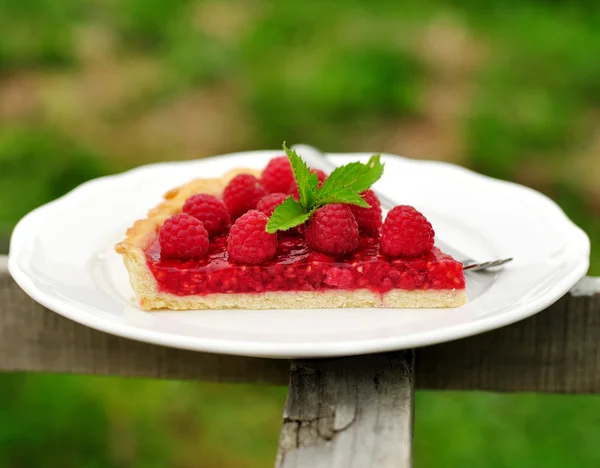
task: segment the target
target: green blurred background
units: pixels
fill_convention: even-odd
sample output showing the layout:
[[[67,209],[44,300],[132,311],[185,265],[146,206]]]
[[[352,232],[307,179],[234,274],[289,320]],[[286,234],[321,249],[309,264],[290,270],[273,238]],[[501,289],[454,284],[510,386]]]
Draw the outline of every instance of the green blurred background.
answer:
[[[592,238],[592,274],[600,275],[600,3],[594,0],[565,1],[539,0],[328,1],[60,0],[0,0],[0,248],[7,248],[8,233],[20,216],[88,179],[154,161],[189,159],[238,150],[278,148],[282,141],[310,143],[330,151],[379,151],[454,162],[496,177],[518,181],[551,195]],[[273,464],[286,388],[67,376],[0,374],[0,467],[265,467]],[[415,466],[420,467],[529,467],[600,466],[600,400],[594,397],[419,392],[416,405]]]

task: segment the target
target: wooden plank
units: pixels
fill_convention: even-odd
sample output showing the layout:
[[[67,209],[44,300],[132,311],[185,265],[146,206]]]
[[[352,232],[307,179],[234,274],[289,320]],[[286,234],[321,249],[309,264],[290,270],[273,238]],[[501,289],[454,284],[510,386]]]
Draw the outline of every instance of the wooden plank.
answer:
[[[487,333],[457,341],[419,349],[417,353],[417,380],[419,388],[468,390],[535,391],[566,393],[600,393],[600,295],[600,289],[587,289],[586,295],[569,294],[544,311],[518,323]],[[587,278],[584,283],[591,285],[599,282]]]
[[[281,468],[318,468],[411,467],[414,393],[414,356],[412,350],[393,353],[326,360],[292,361],[288,397],[285,408],[276,467]]]
[[[235,382],[247,381],[269,383],[282,383],[287,380],[289,369],[287,361],[283,361],[199,353],[151,345],[109,335],[78,324],[46,309],[31,300],[14,282],[6,272],[0,272],[0,371],[15,371],[94,374],[174,379],[192,379],[212,381]]]
[[[600,279],[586,278],[574,291],[544,312],[510,326],[474,337],[416,350],[416,386],[422,389],[455,389],[600,393],[600,347],[596,345],[600,337]],[[188,352],[139,343],[94,331],[46,310],[27,297],[0,266],[0,371],[64,372],[132,376],[174,379],[198,379],[222,381],[251,381],[284,384],[288,382],[289,366],[287,361],[244,358]]]

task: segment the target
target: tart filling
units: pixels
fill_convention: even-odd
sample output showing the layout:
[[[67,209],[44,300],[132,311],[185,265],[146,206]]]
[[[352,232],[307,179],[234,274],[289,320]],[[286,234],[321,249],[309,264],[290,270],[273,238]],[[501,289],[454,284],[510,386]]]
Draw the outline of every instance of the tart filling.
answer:
[[[166,259],[161,257],[159,244],[155,242],[146,252],[147,264],[155,279],[160,292],[178,296],[220,294],[252,294],[279,291],[306,291],[313,292],[342,290],[351,291],[365,289],[375,294],[382,295],[394,289],[409,290],[460,290],[466,288],[461,264],[436,248],[424,256],[410,259],[395,259],[387,257],[379,252],[378,238],[361,236],[357,250],[346,258],[338,259],[309,249],[301,235],[282,235],[274,258],[260,265],[239,265],[229,261],[226,250],[227,236],[220,236],[212,241],[207,256],[197,260]]]

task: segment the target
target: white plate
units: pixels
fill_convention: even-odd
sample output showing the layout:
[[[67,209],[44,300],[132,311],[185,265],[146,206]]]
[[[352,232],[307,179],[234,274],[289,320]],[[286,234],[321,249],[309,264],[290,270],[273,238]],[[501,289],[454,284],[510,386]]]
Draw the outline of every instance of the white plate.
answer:
[[[386,171],[376,188],[424,212],[444,241],[480,260],[511,256],[516,259],[499,273],[469,274],[467,280],[469,304],[456,309],[345,309],[323,310],[229,310],[146,313],[136,307],[126,271],[112,245],[123,238],[125,229],[160,201],[166,191],[195,177],[218,176],[234,166],[264,167],[269,158],[281,152],[262,151],[244,153],[190,162],[159,164],[139,168],[123,174],[90,181],[58,200],[29,213],[16,227],[11,241],[9,269],[17,283],[34,299],[50,309],[73,320],[99,330],[137,340],[175,347],[210,352],[279,358],[340,356],[376,352],[428,345],[476,334],[520,320],[544,309],[562,296],[586,274],[589,261],[589,239],[551,200],[533,190],[514,184],[488,178],[459,167],[443,163],[417,161],[384,154]],[[335,155],[337,161],[346,162],[370,156],[366,154]]]

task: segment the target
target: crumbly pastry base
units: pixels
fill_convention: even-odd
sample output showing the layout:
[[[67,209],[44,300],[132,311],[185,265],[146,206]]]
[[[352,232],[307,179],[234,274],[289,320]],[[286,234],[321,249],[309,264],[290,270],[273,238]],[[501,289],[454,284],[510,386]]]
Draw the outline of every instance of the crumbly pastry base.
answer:
[[[183,310],[228,309],[304,309],[327,308],[367,308],[378,307],[401,308],[442,308],[457,307],[467,302],[466,292],[462,290],[440,290],[416,291],[394,290],[382,295],[366,289],[354,290],[356,291],[330,290],[318,292],[294,291],[269,292],[250,294],[231,294],[217,293],[204,296],[178,296],[164,293],[160,293],[152,297],[142,298],[140,306],[148,310],[160,309]]]
[[[224,188],[231,179],[240,173],[250,173],[258,176],[260,172],[253,169],[238,168],[229,172],[220,178],[208,179],[197,179],[167,193],[163,202],[149,212],[145,219],[136,221],[132,227],[127,231],[126,238],[114,248],[122,256],[139,304],[145,310],[167,309],[176,310],[224,309],[238,308],[245,309],[342,308],[384,307],[395,308],[438,308],[457,307],[466,303],[467,299],[465,290],[393,290],[382,295],[365,289],[352,291],[338,290],[329,290],[316,292],[294,291],[269,292],[250,294],[230,294],[218,293],[201,296],[181,296],[160,292],[155,279],[148,266],[145,252],[155,241],[159,230],[165,220],[181,211],[186,200],[191,196],[198,193],[205,193],[220,196]]]

